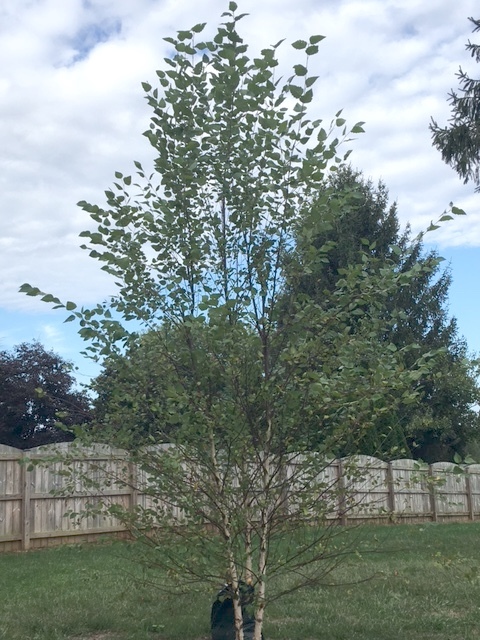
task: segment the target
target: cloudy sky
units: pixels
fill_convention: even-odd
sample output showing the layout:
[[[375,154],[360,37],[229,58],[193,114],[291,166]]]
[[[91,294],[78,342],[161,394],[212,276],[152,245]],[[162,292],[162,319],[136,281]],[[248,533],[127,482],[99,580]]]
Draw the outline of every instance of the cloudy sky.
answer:
[[[17,293],[24,281],[63,298],[91,306],[112,293],[112,285],[97,263],[80,250],[78,234],[89,225],[88,216],[75,206],[80,199],[103,205],[103,191],[111,185],[115,170],[131,174],[135,159],[147,166],[153,156],[148,141],[140,134],[147,129],[150,115],[140,82],[153,81],[169,50],[162,38],[200,22],[208,22],[206,34],[212,33],[229,2],[220,0],[2,0],[0,12],[0,349],[36,339],[78,365],[81,381],[97,370],[78,355],[82,347],[74,326],[62,324],[65,316],[37,299]],[[450,310],[472,350],[480,351],[479,315],[480,311],[480,196],[460,181],[432,147],[428,125],[431,116],[445,124],[449,111],[445,96],[458,85],[455,75],[460,65],[476,77],[480,73],[464,48],[469,37],[473,38],[468,16],[479,17],[475,0],[437,0],[429,2],[406,0],[238,0],[239,10],[251,14],[241,22],[241,33],[254,51],[287,38],[280,50],[282,69],[300,61],[288,42],[314,34],[326,35],[311,72],[319,76],[313,108],[315,115],[329,121],[340,108],[349,125],[364,120],[366,132],[352,143],[351,163],[375,181],[383,179],[398,204],[400,219],[418,232],[440,216],[452,201],[469,213],[437,232],[429,238],[451,265],[454,280],[450,298]]]

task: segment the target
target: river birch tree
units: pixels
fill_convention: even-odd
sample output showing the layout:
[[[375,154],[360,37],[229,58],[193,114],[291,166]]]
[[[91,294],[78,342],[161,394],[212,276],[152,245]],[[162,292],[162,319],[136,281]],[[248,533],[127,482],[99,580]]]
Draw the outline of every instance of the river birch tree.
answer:
[[[347,488],[324,472],[331,459],[329,452],[343,439],[359,438],[377,416],[399,402],[416,402],[417,385],[434,354],[423,354],[408,368],[403,350],[376,338],[397,319],[385,313],[385,302],[393,290],[409,285],[410,273],[396,271],[393,264],[373,269],[371,251],[345,269],[326,301],[293,299],[285,315],[285,269],[307,271],[329,253],[330,243],[318,248],[311,242],[339,211],[347,211],[356,193],[317,190],[327,174],[345,161],[348,151],[340,151],[346,139],[363,131],[361,122],[348,129],[340,111],[329,125],[309,116],[316,79],[308,70],[323,37],[318,34],[291,44],[299,59],[290,78],[277,77],[279,42],[252,57],[237,28],[241,16],[232,1],[212,40],[201,40],[204,23],[166,39],[174,54],[165,59],[156,84],[142,84],[153,114],[145,136],[157,152],[152,172],[136,162],[134,176],[116,173],[113,187],[106,191],[106,206],[79,202],[96,227],[82,232],[86,249],[114,279],[117,293],[93,309],[80,308],[26,284],[21,290],[67,310],[88,343],[87,351],[115,366],[115,359],[145,345],[164,372],[151,401],[157,424],[146,440],[105,417],[102,440],[125,448],[140,472],[137,478],[114,479],[136,487],[145,501],[134,510],[102,504],[155,550],[164,583],[227,582],[232,586],[236,640],[244,640],[241,598],[242,582],[255,584],[255,640],[261,639],[267,604],[287,591],[319,583],[344,556],[345,550],[331,541],[343,531],[334,525],[339,509],[352,509]],[[302,427],[317,418],[319,425],[339,424],[314,452]],[[143,397],[132,387],[123,410],[133,410]],[[302,261],[288,259],[297,241],[302,243]],[[155,350],[148,349],[148,341],[155,340]]]

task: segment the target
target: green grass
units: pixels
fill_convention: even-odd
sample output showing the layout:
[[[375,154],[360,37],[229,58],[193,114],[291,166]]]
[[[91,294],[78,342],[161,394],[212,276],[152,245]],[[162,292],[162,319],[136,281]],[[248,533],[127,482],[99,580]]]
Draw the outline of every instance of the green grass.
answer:
[[[374,539],[379,552],[349,561],[338,570],[336,577],[346,583],[373,576],[372,580],[356,585],[318,588],[297,592],[271,605],[265,630],[267,640],[476,640],[480,637],[480,571],[480,523],[464,524],[367,527],[362,531],[366,540]],[[120,543],[108,545],[86,545],[82,547],[65,547],[21,554],[0,554],[0,639],[17,640],[203,640],[209,638],[209,611],[214,592],[209,588],[203,593],[179,597],[169,596],[142,585],[132,575],[141,578],[141,570],[135,562],[135,546]]]

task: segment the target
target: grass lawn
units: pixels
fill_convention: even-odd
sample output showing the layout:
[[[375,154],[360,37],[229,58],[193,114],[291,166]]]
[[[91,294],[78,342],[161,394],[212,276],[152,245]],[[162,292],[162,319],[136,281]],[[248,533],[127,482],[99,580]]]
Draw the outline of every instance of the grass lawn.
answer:
[[[465,524],[364,527],[365,538],[378,540],[378,553],[350,560],[338,570],[336,577],[351,582],[374,575],[371,580],[356,585],[318,588],[298,592],[274,603],[269,610],[265,633],[267,640],[476,640],[480,637],[480,523]],[[145,586],[134,579],[132,573],[141,578],[141,569],[135,563],[135,546],[123,543],[91,545],[58,548],[19,554],[0,554],[0,639],[12,640],[207,640],[209,636],[209,611],[215,590],[179,597],[168,596]]]

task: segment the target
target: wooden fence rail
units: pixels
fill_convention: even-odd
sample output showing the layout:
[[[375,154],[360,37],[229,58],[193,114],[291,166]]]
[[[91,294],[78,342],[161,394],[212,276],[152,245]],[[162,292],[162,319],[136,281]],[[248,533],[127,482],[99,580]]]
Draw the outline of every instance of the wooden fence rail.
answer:
[[[374,522],[471,521],[480,518],[480,465],[469,465],[463,474],[454,473],[452,463],[439,462],[421,467],[414,460],[402,459],[387,463],[369,456],[354,456],[356,468],[363,471],[356,480],[349,479],[346,470],[350,459],[336,460],[327,468],[322,470],[322,474],[335,478],[341,487],[349,482],[349,491],[354,492],[356,507],[346,510],[340,499],[336,512],[332,516],[341,524],[351,524],[360,520]],[[69,451],[72,445],[65,443],[23,451],[0,444],[0,552],[24,550],[72,542],[92,541],[106,535],[126,535],[124,528],[112,517],[101,515],[91,515],[80,521],[65,516],[69,512],[81,512],[87,503],[100,496],[83,490],[81,484],[68,495],[59,495],[57,490],[63,486],[62,462],[53,462],[47,466],[25,464],[26,460],[36,458],[41,460],[50,457],[54,451]],[[113,474],[127,472],[132,475],[137,471],[125,460],[125,452],[98,445],[90,452],[100,464],[109,465]],[[144,501],[144,496],[134,487],[111,484],[102,491],[101,496],[123,507],[132,509]]]

